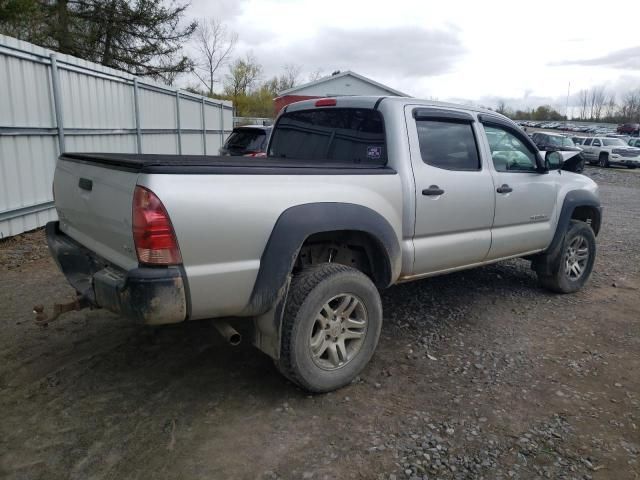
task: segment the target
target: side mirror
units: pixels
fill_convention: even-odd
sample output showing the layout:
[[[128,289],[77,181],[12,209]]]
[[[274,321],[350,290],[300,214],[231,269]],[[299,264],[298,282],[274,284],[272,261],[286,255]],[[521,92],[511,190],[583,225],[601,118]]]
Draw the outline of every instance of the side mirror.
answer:
[[[556,151],[548,151],[545,155],[545,165],[548,170],[559,169],[561,168],[564,161],[564,157],[560,152]]]

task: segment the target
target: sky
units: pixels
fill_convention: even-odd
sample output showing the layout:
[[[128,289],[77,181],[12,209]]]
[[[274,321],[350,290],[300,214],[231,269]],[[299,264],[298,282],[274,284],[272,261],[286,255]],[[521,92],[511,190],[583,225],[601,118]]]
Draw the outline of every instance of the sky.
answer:
[[[604,86],[619,97],[632,88],[640,88],[640,2],[624,0],[610,6],[597,2],[554,0],[538,0],[534,2],[484,0],[480,1],[428,0],[361,1],[357,0],[192,0],[188,13],[192,19],[216,17],[239,36],[233,56],[241,56],[250,52],[262,65],[265,79],[281,73],[284,65],[295,64],[301,68],[300,81],[304,83],[311,72],[319,70],[327,75],[336,70],[351,70],[415,97],[477,104],[493,107],[502,99],[510,108],[526,108],[549,103],[564,113],[568,91],[570,106],[578,103],[577,91],[595,86]]]

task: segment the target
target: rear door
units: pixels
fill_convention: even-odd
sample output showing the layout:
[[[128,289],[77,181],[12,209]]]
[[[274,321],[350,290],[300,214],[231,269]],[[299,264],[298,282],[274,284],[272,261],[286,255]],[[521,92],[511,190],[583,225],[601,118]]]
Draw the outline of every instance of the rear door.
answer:
[[[554,232],[556,210],[556,194],[559,172],[553,169],[547,173],[539,173],[537,167],[537,150],[517,129],[506,123],[493,123],[488,120],[483,125],[492,162],[492,173],[494,180],[495,214],[493,222],[491,248],[486,260],[493,260],[518,255],[543,249],[550,243]]]
[[[581,146],[582,150],[583,149],[582,153],[586,161],[590,162],[593,161],[592,143],[593,139],[591,138],[586,138],[583,142]]]
[[[493,183],[489,170],[482,164],[477,142],[478,124],[468,112],[453,110],[408,106],[405,110],[416,189],[415,193],[416,211],[414,240],[415,256],[413,274],[417,275],[457,268],[483,261],[490,248],[494,206]]]

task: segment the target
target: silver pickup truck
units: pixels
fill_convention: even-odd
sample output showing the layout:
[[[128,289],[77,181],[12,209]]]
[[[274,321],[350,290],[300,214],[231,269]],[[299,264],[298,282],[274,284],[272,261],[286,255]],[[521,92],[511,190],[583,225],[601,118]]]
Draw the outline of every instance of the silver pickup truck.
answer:
[[[278,368],[287,378],[312,392],[330,391],[349,383],[368,363],[377,345],[383,316],[379,288],[521,256],[530,261],[543,286],[556,292],[574,292],[583,286],[592,271],[601,216],[597,185],[587,177],[562,170],[559,152],[542,153],[512,121],[491,111],[409,98],[340,97],[305,101],[289,105],[276,120],[265,158],[83,153],[61,154],[55,173],[54,192],[59,221],[47,225],[47,237],[53,257],[79,295],[77,304],[102,307],[144,323],[156,325],[211,318],[232,343],[240,337],[226,320],[245,318],[255,345],[274,359]]]

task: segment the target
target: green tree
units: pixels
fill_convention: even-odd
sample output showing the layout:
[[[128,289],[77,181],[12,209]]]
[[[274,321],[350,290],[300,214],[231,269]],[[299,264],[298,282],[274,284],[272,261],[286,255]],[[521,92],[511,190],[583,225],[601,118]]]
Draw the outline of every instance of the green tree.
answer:
[[[258,64],[255,58],[252,54],[248,54],[242,59],[238,59],[229,66],[229,72],[226,76],[225,89],[225,94],[234,99],[241,96],[247,96],[256,85],[262,74],[262,66]]]
[[[188,3],[167,3],[156,0],[4,0],[0,8],[0,31],[48,48],[135,74],[171,80],[178,73],[190,71],[194,63],[181,53],[182,45],[192,34],[196,27],[195,21],[185,26],[181,24]]]

